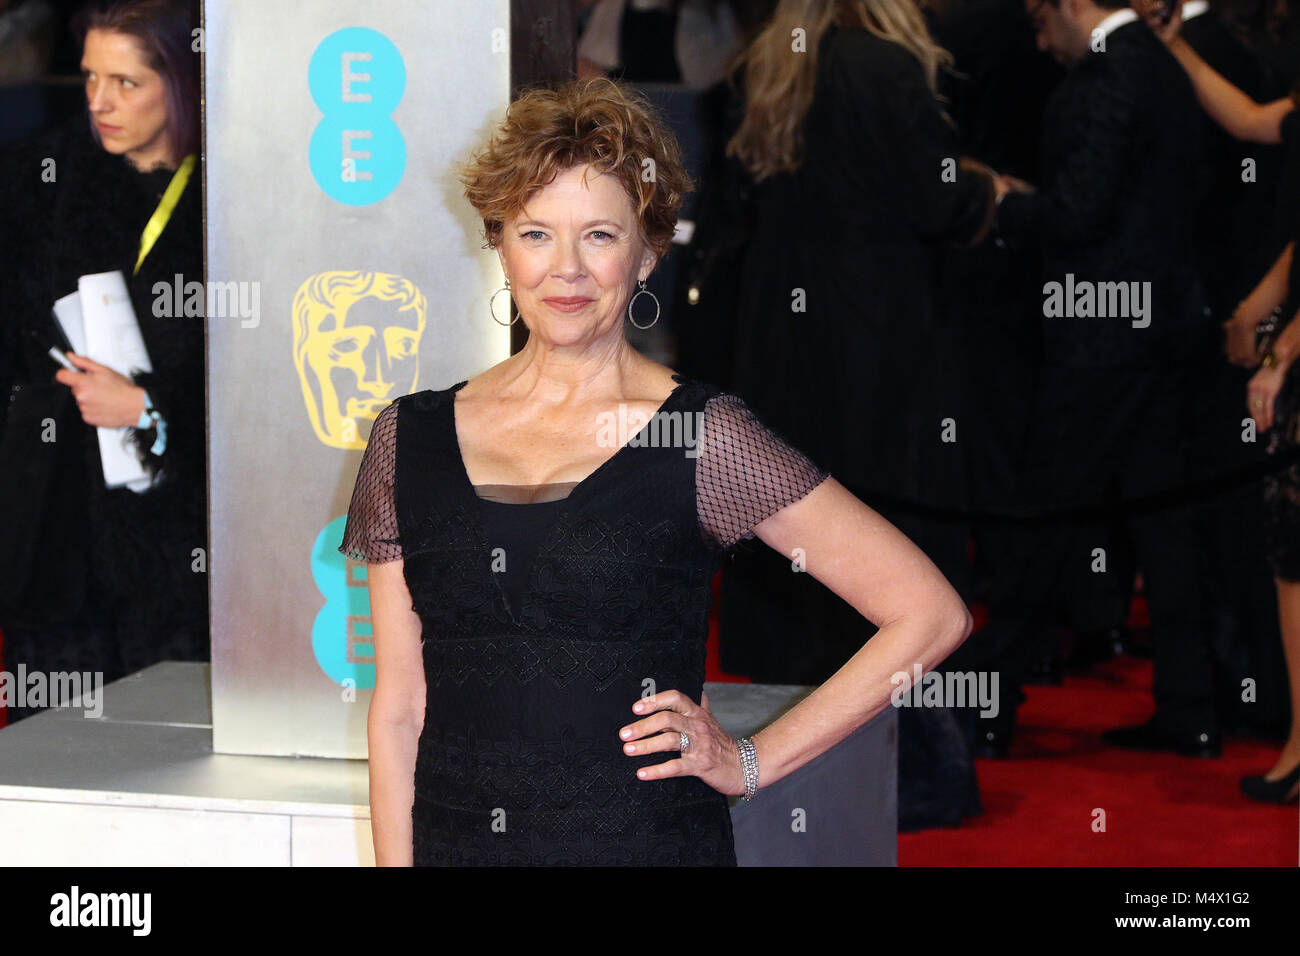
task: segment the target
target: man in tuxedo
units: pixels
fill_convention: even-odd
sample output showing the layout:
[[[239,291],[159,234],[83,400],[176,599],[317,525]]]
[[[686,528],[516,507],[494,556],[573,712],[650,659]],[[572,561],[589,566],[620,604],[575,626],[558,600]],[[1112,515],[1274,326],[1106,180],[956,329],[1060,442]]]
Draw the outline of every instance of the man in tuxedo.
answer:
[[[966,457],[968,506],[977,513],[998,514],[1014,505],[1029,413],[1039,367],[1040,329],[1025,318],[1041,312],[1041,286],[1038,247],[1010,250],[1004,242],[985,242],[972,247],[950,246],[942,248],[941,300],[963,363],[963,398],[956,414],[968,446],[980,452]],[[1036,49],[1035,31],[1020,0],[950,0],[925,11],[934,39],[955,58],[951,69],[940,73],[940,88],[960,136],[961,154],[977,158],[993,168],[1037,182],[1042,119],[1050,94],[1063,77],[1065,69]],[[1065,583],[1066,616],[1075,632],[1070,665],[1088,664],[1099,656],[1114,656],[1131,595],[1120,574],[1092,575],[1084,571]],[[1008,566],[1003,549],[1016,546],[1018,535],[1002,520],[981,517],[972,528],[975,552],[973,596],[983,600],[988,583]],[[1060,684],[1064,663],[1051,626],[1034,637],[1040,647],[1031,654],[1033,681]],[[968,670],[969,642],[943,662],[944,670]],[[1094,543],[1110,531],[1103,526],[1093,534]],[[1122,552],[1106,546],[1116,561]]]
[[[1191,433],[1194,357],[1208,345],[1193,245],[1201,183],[1201,117],[1193,89],[1179,64],[1123,0],[1025,0],[1040,48],[1070,69],[1053,94],[1044,115],[1039,190],[1020,184],[999,203],[998,228],[1007,242],[1040,246],[1043,259],[1043,373],[1034,400],[1019,498],[1026,513],[1050,516],[1025,527],[1023,545],[990,594],[991,623],[976,636],[984,660],[1001,671],[1002,705],[998,717],[981,719],[982,754],[1006,755],[1031,635],[1042,628],[1068,576],[1086,567],[1090,573],[1113,573],[1107,553],[1079,533],[1107,514],[1119,514],[1133,540],[1152,621],[1155,713],[1145,724],[1107,731],[1102,739],[1110,745],[1212,757],[1222,752],[1214,705],[1212,664],[1198,601],[1199,558],[1185,509],[1168,496],[1186,483],[1186,442]]]

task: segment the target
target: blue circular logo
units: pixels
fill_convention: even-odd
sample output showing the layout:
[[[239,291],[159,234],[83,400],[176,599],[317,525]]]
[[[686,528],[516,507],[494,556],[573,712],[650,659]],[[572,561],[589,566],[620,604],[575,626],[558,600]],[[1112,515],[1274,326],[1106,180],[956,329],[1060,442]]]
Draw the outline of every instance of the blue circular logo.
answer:
[[[311,563],[313,579],[325,602],[317,615],[312,628],[312,645],[315,658],[326,675],[341,685],[350,679],[356,689],[371,689],[376,685],[373,637],[366,564],[353,562],[350,571],[348,559],[338,551],[348,516],[343,515],[330,522],[317,537],[312,549]]]
[[[315,180],[325,193],[341,203],[357,206],[375,203],[389,195],[402,179],[406,163],[405,142],[391,115],[402,99],[406,82],[405,66],[397,47],[386,36],[370,28],[350,27],[333,32],[318,45],[308,65],[308,84],[314,101],[324,115],[314,131],[309,145],[309,163]]]

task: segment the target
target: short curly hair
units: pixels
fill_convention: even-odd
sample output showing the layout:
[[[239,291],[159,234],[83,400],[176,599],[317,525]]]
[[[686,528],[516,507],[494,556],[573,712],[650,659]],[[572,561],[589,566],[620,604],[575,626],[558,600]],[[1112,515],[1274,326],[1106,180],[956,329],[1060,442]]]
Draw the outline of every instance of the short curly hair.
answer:
[[[619,83],[605,78],[569,81],[557,89],[534,89],[523,94],[509,106],[505,120],[487,146],[473,156],[460,173],[466,197],[483,219],[485,247],[499,247],[507,220],[522,211],[529,199],[564,171],[582,165],[617,176],[637,213],[643,241],[661,258],[670,247],[678,213],[685,196],[693,187],[674,134],[647,99]]]

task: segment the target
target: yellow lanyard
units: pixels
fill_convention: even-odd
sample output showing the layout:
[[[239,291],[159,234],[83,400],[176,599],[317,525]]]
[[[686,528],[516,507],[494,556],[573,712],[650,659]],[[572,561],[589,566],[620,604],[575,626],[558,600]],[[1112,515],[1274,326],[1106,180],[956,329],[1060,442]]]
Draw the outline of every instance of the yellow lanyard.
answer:
[[[141,236],[139,251],[133,274],[138,274],[141,266],[168,222],[186,186],[196,162],[196,154],[188,154],[174,174],[156,209],[147,223]]]

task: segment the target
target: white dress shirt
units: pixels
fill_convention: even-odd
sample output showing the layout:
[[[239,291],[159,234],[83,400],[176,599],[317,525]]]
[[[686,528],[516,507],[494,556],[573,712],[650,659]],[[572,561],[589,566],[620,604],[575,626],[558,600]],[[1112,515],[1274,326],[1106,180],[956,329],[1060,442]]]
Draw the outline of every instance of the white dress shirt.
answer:
[[[1104,38],[1116,29],[1139,19],[1137,14],[1133,9],[1126,7],[1109,15],[1098,24],[1091,33],[1092,43],[1095,45],[1098,38]]]

